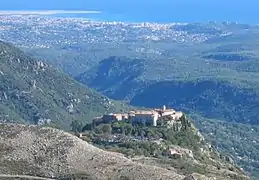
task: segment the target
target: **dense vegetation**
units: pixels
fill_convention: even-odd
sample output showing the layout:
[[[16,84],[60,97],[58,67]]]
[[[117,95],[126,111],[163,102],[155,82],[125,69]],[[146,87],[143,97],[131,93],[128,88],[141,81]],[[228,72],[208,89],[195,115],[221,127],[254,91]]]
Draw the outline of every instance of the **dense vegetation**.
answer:
[[[127,151],[132,152],[132,150],[137,150],[140,145],[140,152],[135,154],[140,155],[148,155],[146,156],[154,155],[158,148],[146,149],[144,148],[151,148],[146,146],[147,144],[151,144],[151,146],[157,144],[147,140],[146,144],[142,144],[141,140],[147,139],[157,139],[155,140],[163,139],[167,141],[167,145],[177,145],[186,148],[199,150],[200,146],[200,137],[195,133],[195,129],[189,121],[184,117],[182,117],[180,125],[176,123],[171,129],[166,126],[152,127],[144,125],[132,125],[129,121],[125,121],[115,122],[111,124],[101,124],[97,125],[93,123],[87,125],[82,129],[88,131],[94,135],[103,135],[108,136],[112,134],[121,134],[126,137],[126,136],[131,137],[137,137],[136,139],[132,138],[136,141],[140,140],[139,142],[129,142],[123,143],[119,146],[126,148]],[[95,143],[98,138],[93,140]],[[141,151],[142,147],[145,153]],[[96,137],[91,137],[94,138]]]
[[[233,158],[237,164],[244,168],[248,172],[250,172],[250,175],[257,179],[259,170],[259,158],[258,153],[259,143],[258,138],[259,140],[259,131],[258,126],[254,125],[247,125],[236,123],[232,123],[204,118],[199,115],[192,115],[192,119],[194,119],[196,127],[200,129],[201,133],[205,135],[206,139],[210,140],[215,147],[221,152]]]
[[[77,120],[85,123],[92,120],[93,117],[108,112],[119,112],[125,108],[126,110],[127,106],[119,102],[113,101],[106,97],[101,95],[96,92],[77,82],[68,76],[57,70],[44,62],[33,59],[11,45],[1,42],[0,43],[0,121],[11,122],[18,122],[38,124],[50,123],[58,127],[68,129],[71,122],[76,119]]]
[[[196,79],[190,75],[190,78],[185,80],[181,79],[173,78],[170,80],[153,80],[150,78],[155,77],[155,74],[146,75],[151,71],[151,64],[146,68],[148,61],[143,59],[136,59],[112,57],[103,61],[102,61],[95,72],[90,71],[79,76],[76,79],[98,90],[108,96],[117,99],[125,99],[134,105],[149,107],[156,107],[165,104],[191,112],[195,111],[202,114],[206,117],[251,124],[258,124],[259,115],[257,111],[259,108],[258,104],[259,98],[256,86],[252,88],[254,79],[248,79],[243,83],[243,79],[233,78],[236,82],[232,82],[230,79],[207,77],[203,75]],[[158,77],[162,75],[155,71],[152,73],[158,73]],[[243,84],[236,84],[234,83],[241,83]]]

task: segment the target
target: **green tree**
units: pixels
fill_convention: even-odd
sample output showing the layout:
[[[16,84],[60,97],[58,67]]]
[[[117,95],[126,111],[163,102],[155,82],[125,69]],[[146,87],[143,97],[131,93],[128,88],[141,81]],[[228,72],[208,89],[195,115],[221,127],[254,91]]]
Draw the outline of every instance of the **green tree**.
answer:
[[[82,122],[78,121],[79,120],[76,120],[72,121],[72,122],[70,126],[71,127],[71,131],[76,133],[81,132],[82,132],[83,126]]]
[[[102,132],[105,133],[111,134],[112,130],[112,128],[110,124],[104,124],[101,129],[102,129]]]

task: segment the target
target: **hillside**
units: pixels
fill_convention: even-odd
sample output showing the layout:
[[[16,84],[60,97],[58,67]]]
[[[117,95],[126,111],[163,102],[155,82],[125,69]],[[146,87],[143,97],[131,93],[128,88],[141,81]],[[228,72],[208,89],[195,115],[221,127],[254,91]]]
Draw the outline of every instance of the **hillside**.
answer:
[[[258,104],[259,100],[259,80],[258,28],[254,28],[249,25],[234,25],[229,24],[227,28],[231,32],[228,34],[215,36],[195,45],[188,42],[181,43],[177,43],[170,41],[150,41],[143,47],[145,50],[143,54],[135,53],[134,57],[130,52],[125,50],[123,56],[110,56],[100,61],[96,66],[77,76],[76,79],[85,84],[114,99],[126,100],[133,105],[149,107],[156,107],[165,104],[182,110],[187,113],[199,115],[196,122],[199,129],[203,129],[206,136],[211,138],[214,144],[218,146],[225,152],[233,156],[236,162],[248,172],[254,175],[255,179],[259,178],[258,171],[259,158],[258,147],[258,141],[252,137],[259,137],[257,129],[259,116],[259,108]],[[209,25],[202,26],[189,24],[190,25],[181,25],[177,28],[183,28],[189,34],[199,31],[209,33],[214,31]],[[216,126],[222,133],[216,133],[214,137],[208,129],[213,130]],[[226,26],[221,24],[210,24],[219,29]],[[154,53],[147,53],[147,51],[156,50],[160,50],[159,56]],[[204,124],[200,126],[199,120],[202,116],[204,120]],[[227,136],[232,136],[231,141],[224,141]],[[101,83],[100,78],[104,78],[106,83]],[[205,121],[211,122],[210,119],[213,119],[212,124]],[[254,139],[249,141],[246,139]]]
[[[1,156],[0,163],[0,178],[6,175],[19,175],[22,177],[30,176],[47,178],[62,179],[76,177],[86,179],[173,179],[177,180],[184,179],[186,176],[178,174],[176,170],[172,167],[170,169],[159,167],[155,165],[146,165],[137,160],[131,160],[118,153],[109,152],[99,149],[72,135],[56,129],[32,126],[28,126],[11,124],[0,124],[0,152]],[[236,176],[234,172],[229,171],[229,177],[226,173],[224,178],[233,179],[233,178],[247,179],[246,177]],[[198,176],[201,180],[209,179],[204,176],[193,173],[193,177]],[[228,173],[227,171],[221,170],[221,172]]]
[[[159,118],[156,126],[148,124],[143,115],[141,122],[135,122],[134,117],[120,121],[109,121],[104,118],[102,121],[96,120],[86,126],[82,135],[82,139],[90,142],[100,147],[113,151],[122,153],[138,162],[156,165],[167,169],[174,168],[179,173],[187,176],[194,173],[209,177],[211,178],[216,177],[216,179],[242,179],[242,171],[236,167],[232,159],[228,156],[221,154],[209,144],[195,127],[187,116],[183,115],[177,120],[170,119],[170,115],[166,115]]]
[[[204,134],[212,140],[214,145],[218,146],[224,152],[232,156],[239,165],[256,176],[258,176],[258,163],[259,156],[257,150],[258,145],[257,140],[251,137],[259,137],[259,132],[252,129],[257,129],[259,116],[258,112],[259,108],[258,103],[259,102],[257,76],[258,73],[243,73],[239,70],[228,70],[220,68],[208,69],[198,73],[194,68],[195,64],[188,66],[182,67],[175,63],[183,63],[182,61],[173,61],[169,64],[165,64],[155,61],[151,61],[147,59],[140,59],[121,57],[110,57],[100,62],[98,66],[76,77],[76,79],[85,84],[112,98],[127,100],[130,104],[147,107],[157,107],[165,104],[169,106],[175,107],[191,114],[200,114],[195,123],[199,129],[204,130]],[[223,139],[229,136],[234,138],[230,142]],[[210,134],[215,131],[215,127],[219,128],[220,133]],[[208,119],[213,119],[212,123],[205,123]],[[221,122],[216,120],[226,121],[227,125]],[[199,123],[201,119],[204,119],[203,124]],[[210,74],[217,71],[217,75]],[[251,142],[246,140],[252,138]],[[217,63],[222,66],[222,62]],[[101,80],[106,80],[103,84]],[[256,60],[248,60],[254,62]],[[246,68],[240,64],[242,68]],[[232,149],[233,145],[236,148]],[[184,75],[188,73],[191,75]]]
[[[226,77],[227,70],[211,69],[210,75],[199,73],[198,75],[189,73],[186,67],[181,68],[181,66],[175,65],[176,61],[167,62],[171,64],[166,64],[146,59],[137,59],[121,57],[110,57],[100,62],[97,67],[76,77],[79,81],[94,88],[108,96],[115,99],[123,99],[127,100],[133,105],[149,107],[156,107],[165,104],[182,109],[189,112],[198,112],[206,117],[251,124],[258,124],[259,113],[257,114],[259,98],[258,94],[257,73],[253,74],[253,78],[244,73],[233,70],[233,76]],[[189,68],[194,68],[191,64]],[[105,79],[105,83],[101,82]],[[178,63],[184,63],[179,61]]]
[[[133,162],[122,155],[117,153],[107,152],[97,148],[87,143],[68,133],[63,132],[59,130],[48,128],[39,128],[35,126],[29,126],[6,124],[0,124],[0,132],[1,136],[0,141],[0,152],[1,156],[0,165],[0,174],[21,175],[27,175],[39,177],[63,179],[75,177],[87,179],[159,179],[182,179],[185,177],[178,174],[172,170],[171,171],[157,167],[139,164]]]
[[[49,123],[61,128],[69,129],[72,121],[77,120],[85,123],[92,120],[93,117],[108,112],[119,112],[128,106],[112,100],[90,89],[74,80],[68,76],[42,61],[36,60],[28,56],[18,49],[9,44],[0,41],[0,119],[5,122],[17,122],[39,124]]]
[[[259,158],[258,154],[259,142],[258,140],[259,136],[259,127],[254,125],[246,125],[238,123],[233,123],[211,119],[205,118],[198,115],[191,115],[192,119],[193,119],[196,126],[201,132],[205,137],[208,140],[223,153],[230,156],[236,161],[239,166],[244,168],[256,180],[259,175],[259,168],[258,170]]]

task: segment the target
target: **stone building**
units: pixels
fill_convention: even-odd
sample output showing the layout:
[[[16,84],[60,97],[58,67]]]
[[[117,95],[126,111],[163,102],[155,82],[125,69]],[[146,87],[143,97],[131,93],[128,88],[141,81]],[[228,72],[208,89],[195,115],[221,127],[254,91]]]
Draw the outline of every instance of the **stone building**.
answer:
[[[130,120],[134,125],[134,123],[150,125],[151,126],[157,126],[157,121],[162,120],[162,117],[166,117],[171,121],[176,121],[180,119],[183,115],[183,113],[182,112],[178,112],[173,109],[167,109],[164,105],[161,109],[145,110],[130,111],[128,114],[112,114],[104,115],[101,119],[103,123],[109,123],[117,121],[128,120]]]
[[[158,112],[154,111],[137,111],[129,113],[131,114],[129,118],[132,122],[133,123],[139,123],[153,126],[157,126],[157,121],[159,117],[159,116]]]
[[[128,114],[107,114],[109,115],[104,115],[102,118],[102,119],[104,123],[108,123],[112,122],[125,120],[128,119]]]

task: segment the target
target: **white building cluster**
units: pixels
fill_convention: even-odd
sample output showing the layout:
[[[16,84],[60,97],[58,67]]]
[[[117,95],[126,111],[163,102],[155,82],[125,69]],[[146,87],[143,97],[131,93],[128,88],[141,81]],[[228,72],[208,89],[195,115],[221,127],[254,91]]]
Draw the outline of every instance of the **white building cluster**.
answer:
[[[166,108],[164,105],[162,109],[144,110],[130,111],[129,113],[123,114],[111,114],[105,115],[102,117],[97,119],[99,120],[101,119],[103,123],[108,123],[112,122],[125,120],[129,120],[133,123],[150,125],[151,126],[157,126],[157,122],[160,120],[163,120],[163,117],[167,117],[166,119],[170,121],[176,121],[180,119],[183,115],[184,114],[180,111],[176,111],[173,109],[166,109]]]

